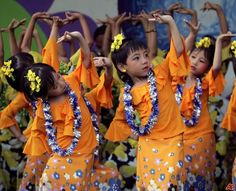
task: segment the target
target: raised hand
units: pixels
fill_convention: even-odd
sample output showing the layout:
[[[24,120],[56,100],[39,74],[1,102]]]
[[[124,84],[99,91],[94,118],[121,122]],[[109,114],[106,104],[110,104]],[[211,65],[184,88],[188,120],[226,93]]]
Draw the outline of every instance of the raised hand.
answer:
[[[150,18],[147,20],[152,21],[156,21],[160,23],[168,23],[172,21],[174,19],[169,15],[161,15],[157,13],[155,13],[154,15],[153,13],[153,18]]]
[[[50,15],[48,13],[44,12],[37,12],[33,14],[32,17],[32,18],[37,19],[41,19],[50,18]]]
[[[189,21],[184,19],[184,21],[192,34],[197,35],[198,32],[200,28],[201,23],[200,22],[196,25],[193,25],[193,23]]]
[[[109,68],[112,67],[112,62],[110,58],[104,57],[95,57],[93,58],[94,64],[96,67],[107,67]]]
[[[206,1],[201,9],[202,11],[217,10],[219,8],[221,8],[219,4],[209,2],[208,0],[207,3]]]
[[[26,21],[25,17],[24,19],[23,19],[19,21],[15,19],[14,18],[8,26],[8,30],[13,30],[19,27],[20,26],[24,25]]]
[[[70,41],[74,38],[78,38],[82,36],[80,32],[76,31],[71,32],[65,31],[64,35],[62,37],[58,38],[57,43],[59,43],[63,41]]]
[[[171,14],[175,13],[173,12],[183,7],[183,5],[179,2],[175,3],[174,3],[169,6],[167,10],[167,14],[173,15]]]

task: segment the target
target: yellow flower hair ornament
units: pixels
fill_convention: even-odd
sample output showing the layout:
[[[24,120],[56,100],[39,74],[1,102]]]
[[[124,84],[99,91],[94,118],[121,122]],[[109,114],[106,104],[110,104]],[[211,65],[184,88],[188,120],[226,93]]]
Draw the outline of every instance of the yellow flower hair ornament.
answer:
[[[15,79],[12,73],[14,72],[14,68],[11,68],[12,60],[8,60],[10,61],[4,61],[4,63],[2,67],[1,66],[1,70],[5,76],[7,76],[13,80],[15,80]]]
[[[32,92],[39,92],[40,90],[41,85],[41,81],[40,77],[35,74],[36,73],[31,70],[28,70],[27,76],[26,76],[28,80],[30,83],[30,88]]]
[[[126,38],[124,38],[123,34],[119,34],[115,36],[114,39],[113,43],[111,45],[111,52],[114,52],[115,50],[119,50],[119,49],[122,44],[122,41]]]
[[[232,51],[234,57],[236,58],[236,40],[234,40],[231,44],[230,50]]]
[[[201,39],[200,40],[200,41],[195,43],[196,47],[196,48],[200,48],[204,47],[205,48],[209,48],[211,44],[211,41],[209,37],[205,37]]]

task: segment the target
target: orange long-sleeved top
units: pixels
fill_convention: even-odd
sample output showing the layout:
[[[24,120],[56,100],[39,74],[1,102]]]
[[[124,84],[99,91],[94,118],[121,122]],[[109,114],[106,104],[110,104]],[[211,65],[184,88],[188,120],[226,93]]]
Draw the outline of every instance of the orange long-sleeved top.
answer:
[[[32,118],[33,116],[33,112],[32,108],[30,104],[26,99],[23,93],[18,93],[16,97],[12,100],[10,104],[0,112],[0,129],[8,128],[12,126],[15,126],[19,128],[18,125],[18,124],[15,118],[16,114],[23,108],[25,108],[29,113]],[[29,136],[30,126],[28,126],[24,133],[27,137]]]
[[[19,92],[17,95],[11,102],[8,106],[1,111],[0,112],[0,129],[7,128],[14,126],[18,127],[18,124],[16,120],[15,119],[16,114],[22,109],[25,108],[29,113],[32,118],[33,116],[33,111],[31,105],[25,97],[23,93]],[[57,53],[52,49],[56,47],[56,41],[53,39],[49,39],[43,50],[42,54],[43,60],[44,61],[48,64],[57,69],[59,66],[59,62],[55,58],[57,57]],[[28,138],[30,134],[31,122],[26,129],[25,128],[24,135]]]
[[[214,132],[214,131],[210,115],[208,108],[208,102],[209,96],[214,96],[218,95],[223,91],[225,82],[223,74],[220,72],[215,79],[213,76],[213,73],[212,68],[207,74],[206,76],[202,78],[202,88],[203,92],[200,98],[202,106],[201,111],[200,117],[198,122],[195,126],[191,127],[186,127],[184,133],[184,139],[190,139],[198,137],[205,134]],[[180,105],[180,111],[182,115],[189,119],[193,116],[192,115],[194,108],[193,102],[194,98],[195,88],[196,83],[195,85],[188,88],[184,87],[182,101]]]
[[[233,92],[231,96],[230,101],[228,105],[227,111],[224,117],[221,125],[222,127],[227,129],[229,131],[236,131],[236,80],[235,80]]]
[[[76,69],[69,75],[63,77],[69,85],[71,89],[75,92],[78,99],[78,105],[80,106],[82,119],[82,125],[80,129],[81,133],[81,137],[77,146],[73,153],[91,153],[95,147],[97,143],[96,142],[95,135],[89,112],[87,107],[81,95],[80,88],[81,79],[89,80],[84,84],[93,84],[95,81],[97,84],[97,74],[95,66],[91,64],[90,68],[85,70],[83,63],[83,55],[81,51]],[[67,148],[70,144],[73,137],[73,127],[74,115],[68,97],[61,102],[57,103],[50,103],[53,122],[54,127],[57,129],[57,141],[59,145],[63,148]],[[24,153],[32,155],[40,155],[46,152],[52,152],[48,145],[44,123],[45,123],[43,112],[42,102],[38,100],[36,115],[33,122],[31,130],[31,135],[28,140],[25,146]]]
[[[187,55],[181,55],[178,59],[172,40],[171,42],[170,50],[165,60],[154,68],[154,72],[156,77],[156,81],[158,92],[158,100],[159,114],[157,118],[157,122],[151,130],[150,134],[146,135],[145,138],[155,139],[159,139],[172,137],[181,134],[184,130],[184,126],[175,97],[172,90],[172,78],[178,76],[182,77],[186,75],[186,62],[184,61],[187,57]],[[114,118],[105,136],[108,140],[115,141],[121,141],[127,139],[132,133],[130,126],[127,124],[125,115],[123,99],[123,88],[120,95],[120,101]],[[148,84],[147,83],[141,86],[136,86],[131,89],[132,100],[134,108],[138,111],[141,120],[141,124],[144,125],[148,120],[151,113],[152,107]]]

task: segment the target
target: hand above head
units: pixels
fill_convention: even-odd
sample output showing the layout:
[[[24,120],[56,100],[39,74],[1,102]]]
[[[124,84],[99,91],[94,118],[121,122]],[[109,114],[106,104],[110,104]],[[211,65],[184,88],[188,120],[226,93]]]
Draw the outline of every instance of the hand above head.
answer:
[[[184,19],[184,21],[189,29],[190,33],[195,34],[193,35],[197,35],[200,28],[201,23],[200,22],[196,25],[195,25],[189,21]]]
[[[78,12],[72,12],[66,11],[68,12],[65,12],[66,19],[68,19],[70,21],[74,21],[83,17],[84,17],[82,13]]]
[[[160,15],[159,13],[155,13],[154,15],[153,13],[153,18],[150,18],[149,21],[157,21],[159,23],[166,23],[167,24],[173,21],[173,20],[172,16],[168,15]]]
[[[19,26],[23,26],[25,24],[26,20],[25,18],[19,21],[15,19],[14,18],[8,26],[8,30],[10,30],[8,31],[13,30],[19,27]]]
[[[95,57],[93,58],[94,62],[94,65],[97,67],[105,67],[109,68],[112,67],[112,62],[110,58],[104,57]]]
[[[72,39],[79,38],[82,36],[80,32],[76,31],[71,32],[65,31],[64,35],[59,38],[58,37],[57,43],[59,43],[63,41],[71,41]]]
[[[174,3],[169,6],[167,10],[167,14],[173,15],[174,11],[175,11],[183,7],[183,5],[179,2],[175,3]]]
[[[37,12],[33,14],[32,17],[34,19],[41,19],[50,18],[50,15],[48,13],[44,12]]]
[[[216,10],[221,8],[222,7],[218,4],[209,2],[208,0],[207,3],[206,1],[201,9],[203,12],[211,10]]]

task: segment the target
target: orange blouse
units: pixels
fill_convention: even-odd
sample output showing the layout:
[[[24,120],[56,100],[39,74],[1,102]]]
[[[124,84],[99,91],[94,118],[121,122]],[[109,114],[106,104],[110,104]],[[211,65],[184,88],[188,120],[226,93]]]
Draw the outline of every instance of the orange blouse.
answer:
[[[15,118],[16,114],[23,108],[27,108],[26,109],[29,113],[31,117],[33,117],[33,113],[32,108],[28,101],[26,99],[23,93],[18,93],[17,95],[11,102],[8,106],[1,111],[0,112],[0,129],[8,128],[12,126],[15,126],[19,128],[18,124]],[[30,127],[29,125],[28,127],[24,132],[25,135],[28,136],[29,136],[28,130]]]
[[[221,125],[222,127],[227,129],[229,131],[236,131],[236,80],[235,80],[233,93],[232,93],[228,107],[227,111],[225,115]]]
[[[10,126],[15,126],[19,128],[18,125],[17,121],[15,119],[16,114],[21,110],[21,109],[26,108],[32,118],[33,116],[33,112],[32,108],[30,104],[25,97],[23,93],[18,93],[17,95],[12,101],[5,109],[0,112],[0,129],[7,128],[12,127]],[[56,41],[52,39],[49,39],[47,42],[46,46],[44,48],[42,53],[43,59],[44,62],[50,65],[51,63],[53,67],[58,68],[59,66],[59,62],[56,61],[58,60],[53,57],[57,55],[50,49],[56,46]],[[28,126],[23,133],[27,137],[29,137],[30,133],[31,123],[29,123]],[[53,60],[53,64],[52,62]]]
[[[155,67],[154,70],[158,92],[158,100],[159,114],[155,126],[151,129],[151,133],[145,136],[145,138],[156,139],[160,139],[172,137],[181,134],[184,130],[184,126],[179,110],[178,106],[175,100],[175,97],[172,90],[171,79],[175,76],[180,75],[185,75],[185,66],[180,66],[186,64],[185,62],[181,62],[187,55],[181,55],[178,59],[176,53],[175,48],[172,41],[171,42],[170,50],[166,59],[160,64]],[[112,141],[121,141],[126,139],[132,134],[131,127],[127,124],[125,115],[123,99],[123,88],[120,95],[120,102],[118,107],[114,118],[105,136],[108,139]],[[149,87],[147,83],[145,85],[133,87],[131,90],[133,105],[138,112],[141,120],[141,124],[144,125],[148,120],[151,113],[152,105],[150,96],[149,91]]]
[[[214,132],[214,131],[210,115],[208,108],[208,102],[209,96],[214,96],[218,95],[223,91],[225,82],[223,74],[220,72],[214,80],[212,69],[211,69],[203,79],[202,77],[202,88],[203,92],[200,98],[202,105],[201,114],[198,123],[193,127],[186,127],[184,134],[184,139],[193,138],[195,138],[201,136],[201,135]],[[188,88],[184,88],[184,90],[181,104],[180,105],[180,111],[182,115],[189,119],[191,118],[194,108],[193,104],[195,89],[195,85],[193,86]]]
[[[75,92],[78,99],[78,104],[80,107],[82,119],[82,126],[80,127],[81,137],[79,141],[77,146],[72,154],[87,153],[91,153],[97,144],[93,127],[89,111],[82,97],[80,89],[80,85],[81,79],[87,79],[86,84],[92,84],[89,82],[97,82],[96,75],[91,74],[96,74],[96,70],[93,63],[86,73],[82,62],[83,56],[81,51],[80,57],[78,61],[77,68],[69,75],[63,77],[69,85],[71,89]],[[50,103],[53,122],[54,127],[57,129],[57,139],[58,145],[62,148],[67,148],[71,143],[73,136],[73,126],[74,116],[72,108],[69,101],[67,96],[63,101],[55,103]],[[42,102],[38,100],[36,115],[33,122],[31,130],[31,135],[28,140],[25,146],[24,151],[25,154],[34,155],[41,155],[46,152],[51,153],[51,150],[48,145],[45,128],[45,119],[44,119]],[[97,91],[92,92],[91,95],[93,94],[93,100],[92,105],[95,106],[96,102],[99,102],[99,97],[104,90],[102,85],[102,87],[98,85],[97,87]],[[88,75],[89,73],[90,77],[85,78],[80,75]],[[107,94],[102,95],[101,100],[107,99],[104,98]]]

